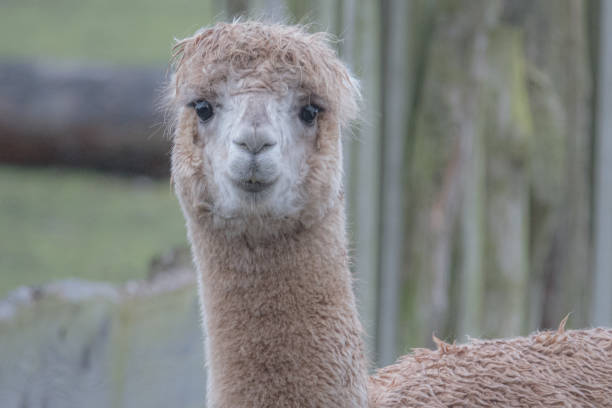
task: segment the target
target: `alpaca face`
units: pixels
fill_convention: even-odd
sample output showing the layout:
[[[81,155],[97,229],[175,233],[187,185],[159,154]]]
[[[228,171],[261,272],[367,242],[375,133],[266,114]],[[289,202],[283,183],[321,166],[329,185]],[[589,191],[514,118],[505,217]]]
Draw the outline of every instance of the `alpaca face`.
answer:
[[[284,226],[308,225],[323,217],[329,207],[335,205],[341,194],[342,161],[340,143],[340,131],[357,112],[358,85],[329,45],[326,34],[309,34],[301,28],[249,22],[228,24],[220,23],[179,42],[175,48],[176,64],[168,95],[168,108],[175,120],[172,172],[176,190],[185,213],[192,221],[213,220],[213,226],[234,230],[247,226],[253,231],[267,230],[273,233]]]
[[[198,95],[187,107],[197,118],[197,124],[194,130],[195,149],[201,149],[204,162],[210,165],[206,175],[209,189],[214,194],[210,199],[215,215],[222,218],[234,218],[253,215],[262,215],[279,218],[296,216],[304,205],[302,187],[309,170],[308,158],[314,154],[318,125],[318,112],[322,110],[321,101],[302,90],[290,89],[281,94],[259,87],[248,78],[233,79],[218,85],[214,94]]]
[[[220,227],[227,228],[230,222],[253,222],[254,217],[265,222],[275,220],[301,220],[307,207],[323,208],[340,191],[341,165],[339,128],[326,113],[326,101],[303,88],[290,88],[294,85],[287,82],[280,93],[278,86],[273,90],[262,87],[258,78],[229,78],[206,92],[186,91],[189,102],[183,105],[176,134],[173,155],[173,176],[184,210],[196,218],[210,213]]]

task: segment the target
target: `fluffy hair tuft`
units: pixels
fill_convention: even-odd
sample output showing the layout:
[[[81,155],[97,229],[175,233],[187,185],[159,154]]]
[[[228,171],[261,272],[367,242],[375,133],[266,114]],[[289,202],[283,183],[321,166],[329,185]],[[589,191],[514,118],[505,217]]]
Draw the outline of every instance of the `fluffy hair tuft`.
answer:
[[[335,41],[328,33],[309,33],[304,26],[288,26],[277,24],[267,24],[256,21],[242,22],[237,21],[230,23],[218,23],[211,27],[198,30],[193,36],[178,40],[173,49],[171,64],[173,73],[167,87],[165,101],[166,117],[172,120],[180,107],[189,102],[190,89],[204,95],[213,93],[214,86],[231,76],[260,78],[261,87],[281,93],[286,91],[287,86],[294,86],[320,98],[326,103],[325,109],[335,115],[340,126],[345,127],[357,116],[361,99],[359,83],[340,60],[331,45]]]

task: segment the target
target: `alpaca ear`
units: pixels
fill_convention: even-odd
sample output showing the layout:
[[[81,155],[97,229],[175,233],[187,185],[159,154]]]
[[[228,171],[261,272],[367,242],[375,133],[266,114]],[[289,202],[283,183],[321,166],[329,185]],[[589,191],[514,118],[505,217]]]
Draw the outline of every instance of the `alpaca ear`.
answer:
[[[205,38],[210,36],[213,31],[209,28],[202,28],[197,31],[192,36],[181,39],[175,39],[175,44],[172,49],[171,63],[172,69],[176,72],[180,70],[186,60],[190,58],[198,48],[199,43]]]
[[[568,313],[562,320],[559,325],[558,328],[557,332],[560,334],[564,333],[567,322],[571,314],[572,313]]]
[[[177,95],[177,82],[176,73],[174,72],[168,76],[167,82],[161,87],[156,103],[156,109],[161,113],[163,120],[163,125],[165,129],[164,134],[164,138],[171,139],[173,138],[178,118],[177,119],[178,108],[176,99]]]
[[[355,100],[358,105],[360,105],[362,101],[362,97],[360,81],[346,68],[346,74],[347,82],[346,86],[349,91],[351,95],[353,100]]]
[[[346,138],[351,139],[364,123],[364,119],[360,114],[363,108],[363,103],[360,82],[356,77],[351,74],[347,67],[343,67],[343,72],[341,78],[339,93],[340,97],[338,111],[338,129],[342,141]]]
[[[362,94],[359,80],[349,71],[348,67],[341,65],[337,73],[339,86],[338,87],[339,101],[338,112],[338,116],[341,127],[347,127],[351,122],[358,121],[359,116],[362,106]]]

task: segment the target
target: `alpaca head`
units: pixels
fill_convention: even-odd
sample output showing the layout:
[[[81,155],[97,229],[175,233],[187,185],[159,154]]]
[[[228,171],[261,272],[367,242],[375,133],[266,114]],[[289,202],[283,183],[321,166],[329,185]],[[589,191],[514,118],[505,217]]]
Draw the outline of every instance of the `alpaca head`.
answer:
[[[340,131],[356,113],[359,94],[357,83],[336,56],[325,34],[310,34],[302,28],[252,22],[242,23],[218,24],[181,41],[176,45],[175,70],[169,89],[169,111],[174,121],[173,178],[177,192],[187,218],[195,222],[208,222],[216,228],[223,228],[229,233],[244,231],[250,224],[261,232],[282,227],[306,226],[322,217],[341,195],[341,165]]]

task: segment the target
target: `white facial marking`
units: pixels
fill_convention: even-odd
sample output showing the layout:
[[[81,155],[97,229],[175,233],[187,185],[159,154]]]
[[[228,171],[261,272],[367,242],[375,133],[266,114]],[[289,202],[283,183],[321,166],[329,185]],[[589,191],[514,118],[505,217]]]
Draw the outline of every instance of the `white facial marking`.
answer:
[[[310,125],[301,120],[299,115],[302,107],[308,104],[308,96],[297,90],[288,90],[282,95],[260,87],[250,87],[242,80],[231,80],[218,88],[215,98],[205,98],[213,107],[214,113],[210,119],[198,123],[198,136],[202,143],[204,157],[210,162],[212,169],[211,181],[215,190],[213,208],[214,213],[223,218],[235,218],[248,215],[270,215],[276,217],[295,216],[304,206],[300,188],[308,171],[307,159],[314,152],[317,125],[316,120]]]

